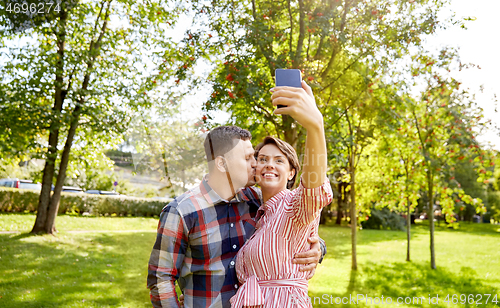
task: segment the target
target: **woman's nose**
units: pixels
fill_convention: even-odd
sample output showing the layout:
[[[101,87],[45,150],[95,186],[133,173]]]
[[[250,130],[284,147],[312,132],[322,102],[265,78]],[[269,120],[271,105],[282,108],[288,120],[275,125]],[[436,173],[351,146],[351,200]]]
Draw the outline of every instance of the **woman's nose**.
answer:
[[[274,163],[271,161],[267,161],[265,164],[265,168],[274,169]]]

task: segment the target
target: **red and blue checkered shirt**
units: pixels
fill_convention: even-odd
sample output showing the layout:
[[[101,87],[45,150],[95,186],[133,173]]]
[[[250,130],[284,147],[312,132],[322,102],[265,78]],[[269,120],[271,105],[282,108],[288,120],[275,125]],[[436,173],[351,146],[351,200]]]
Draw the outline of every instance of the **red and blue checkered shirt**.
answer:
[[[232,200],[228,201],[221,198],[210,187],[204,179],[199,186],[192,189],[178,197],[164,208],[161,212],[156,241],[153,248],[149,262],[147,283],[150,290],[150,298],[154,307],[179,307],[174,283],[177,279],[180,288],[184,294],[184,306],[197,308],[208,307],[230,307],[229,299],[236,294],[238,283],[235,267],[236,254],[255,230],[254,218],[262,202],[260,189],[251,187],[240,190]]]

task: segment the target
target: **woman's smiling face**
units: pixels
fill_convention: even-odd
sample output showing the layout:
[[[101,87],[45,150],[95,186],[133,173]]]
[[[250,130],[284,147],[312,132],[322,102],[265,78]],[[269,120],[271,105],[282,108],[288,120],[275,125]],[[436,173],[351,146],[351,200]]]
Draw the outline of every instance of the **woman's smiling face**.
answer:
[[[272,191],[271,195],[273,195],[285,189],[286,189],[287,183],[293,176],[295,174],[295,170],[290,170],[291,168],[290,164],[287,158],[275,144],[267,144],[260,149],[257,158],[257,164],[255,176],[256,177],[256,181],[262,188],[271,192]]]

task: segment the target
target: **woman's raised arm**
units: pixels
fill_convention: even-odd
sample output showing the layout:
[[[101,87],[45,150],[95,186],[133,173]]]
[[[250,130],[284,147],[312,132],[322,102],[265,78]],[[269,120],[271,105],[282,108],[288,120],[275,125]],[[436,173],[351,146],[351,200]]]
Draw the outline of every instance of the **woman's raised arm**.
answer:
[[[274,112],[275,115],[284,114],[289,115],[305,128],[307,132],[303,165],[302,184],[307,188],[315,188],[321,186],[325,181],[327,166],[327,157],[325,135],[324,130],[323,117],[317,106],[311,88],[302,80],[302,88],[286,87],[275,87],[272,97],[273,106],[282,105],[286,107],[277,108]]]

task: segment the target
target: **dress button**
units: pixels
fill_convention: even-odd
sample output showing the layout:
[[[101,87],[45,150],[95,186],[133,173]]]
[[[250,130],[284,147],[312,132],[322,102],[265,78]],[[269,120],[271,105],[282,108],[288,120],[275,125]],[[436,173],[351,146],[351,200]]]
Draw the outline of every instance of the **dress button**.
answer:
[[[233,245],[233,249],[236,249],[237,247],[237,245]]]
[[[232,223],[231,222],[230,227],[234,227],[234,224]]]
[[[238,287],[238,285],[236,284],[234,286],[236,290]]]
[[[230,265],[234,266],[236,264],[234,263],[236,262],[232,261],[231,260]]]

